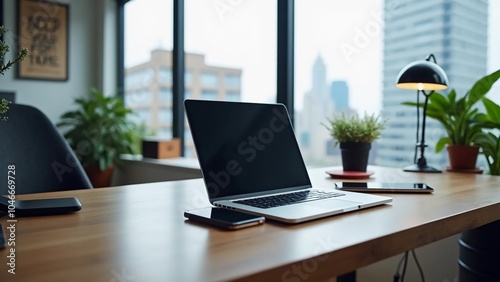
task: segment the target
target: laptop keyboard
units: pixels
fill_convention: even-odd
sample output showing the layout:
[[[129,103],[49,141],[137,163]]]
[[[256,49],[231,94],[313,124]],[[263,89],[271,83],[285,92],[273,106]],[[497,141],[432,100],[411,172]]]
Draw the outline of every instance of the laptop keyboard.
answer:
[[[302,191],[290,193],[250,199],[234,201],[234,203],[242,204],[260,208],[271,208],[281,206],[306,202],[310,201],[326,199],[328,198],[344,196],[345,194],[340,193],[336,192],[313,190],[305,190],[307,191]]]

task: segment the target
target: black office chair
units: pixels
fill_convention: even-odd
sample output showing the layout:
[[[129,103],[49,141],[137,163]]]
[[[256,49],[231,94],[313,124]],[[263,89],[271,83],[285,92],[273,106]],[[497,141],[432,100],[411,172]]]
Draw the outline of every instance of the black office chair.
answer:
[[[92,185],[73,151],[64,138],[57,130],[53,123],[39,110],[31,106],[16,104],[9,104],[10,109],[4,116],[8,117],[8,121],[0,121],[0,195],[6,195],[9,191],[8,175],[12,176],[11,180],[16,194],[21,194],[47,192],[80,189],[91,189]]]

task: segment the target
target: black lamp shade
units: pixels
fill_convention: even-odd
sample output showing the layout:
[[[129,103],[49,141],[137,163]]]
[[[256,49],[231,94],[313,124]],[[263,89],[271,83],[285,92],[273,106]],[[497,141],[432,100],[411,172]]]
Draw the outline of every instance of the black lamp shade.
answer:
[[[446,74],[442,68],[438,65],[436,63],[424,60],[416,61],[409,64],[400,71],[396,79],[396,86],[399,88],[415,90],[442,90],[448,88],[448,79]]]

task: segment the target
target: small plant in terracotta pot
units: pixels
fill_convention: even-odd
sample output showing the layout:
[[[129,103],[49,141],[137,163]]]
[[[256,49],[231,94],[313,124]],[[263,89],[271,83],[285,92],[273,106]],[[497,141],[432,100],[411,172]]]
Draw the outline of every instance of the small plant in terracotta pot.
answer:
[[[378,115],[369,115],[365,113],[363,118],[356,114],[351,116],[349,116],[342,112],[340,114],[328,119],[328,124],[323,124],[329,132],[341,149],[342,163],[344,171],[366,171],[371,143],[380,137],[381,133],[385,126],[386,120],[384,120]]]

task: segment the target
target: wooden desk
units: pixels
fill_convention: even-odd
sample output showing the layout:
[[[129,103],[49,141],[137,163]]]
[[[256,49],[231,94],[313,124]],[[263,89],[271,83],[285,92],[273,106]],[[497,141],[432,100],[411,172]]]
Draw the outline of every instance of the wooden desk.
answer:
[[[223,280],[266,281],[319,281],[343,274],[374,262],[496,220],[500,219],[500,177],[484,175],[447,173],[437,174],[406,173],[398,169],[370,167],[376,173],[369,181],[404,182],[424,181],[436,189],[433,195],[392,194],[395,200],[391,204],[296,225],[286,225],[269,221],[264,225],[238,231],[222,231],[189,223],[182,218],[185,210],[209,205],[201,179],[125,186],[102,189],[74,191],[22,196],[22,198],[41,198],[77,196],[84,208],[76,214],[33,218],[19,218],[16,224],[16,275],[8,274],[6,264],[8,249],[0,250],[0,281],[219,281]],[[314,185],[333,187],[333,180],[324,173],[325,169],[312,169],[310,175]],[[0,218],[7,236],[7,218]]]

